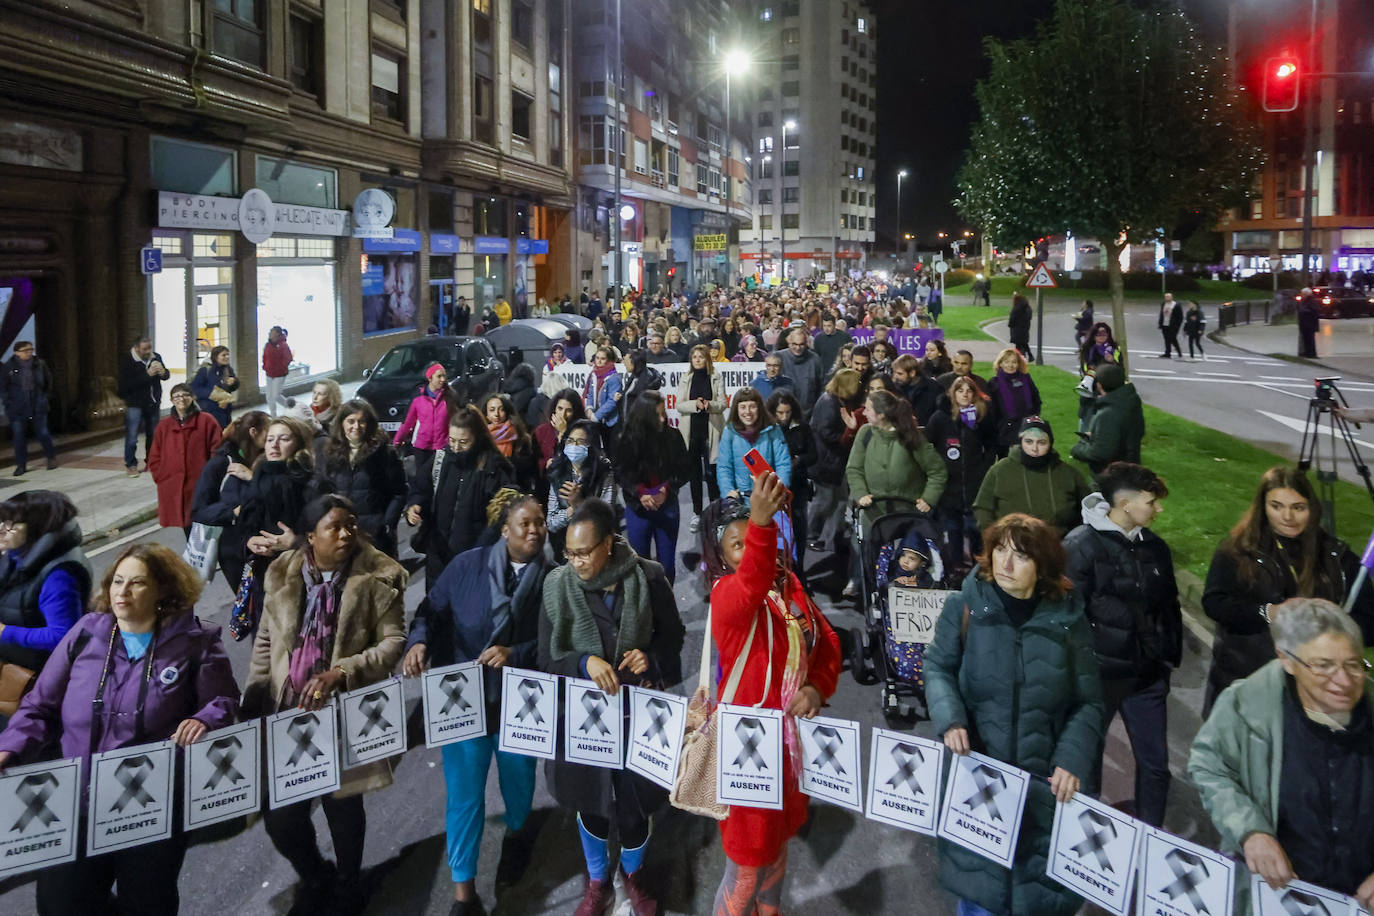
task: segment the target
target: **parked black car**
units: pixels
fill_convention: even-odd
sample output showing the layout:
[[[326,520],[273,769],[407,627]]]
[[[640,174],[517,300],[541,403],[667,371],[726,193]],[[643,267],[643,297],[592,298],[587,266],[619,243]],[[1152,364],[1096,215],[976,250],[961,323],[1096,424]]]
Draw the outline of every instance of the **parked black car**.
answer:
[[[444,366],[449,379],[448,385],[462,403],[468,403],[488,392],[499,390],[504,379],[505,368],[491,344],[483,337],[429,336],[399,344],[391,348],[372,369],[364,371],[365,383],[358,389],[358,396],[369,402],[377,413],[382,429],[391,433],[399,428],[418,389],[425,382],[424,369],[432,363],[439,362]]]
[[[1312,294],[1321,318],[1328,319],[1353,318],[1374,316],[1374,298],[1358,290],[1342,287],[1313,287]]]

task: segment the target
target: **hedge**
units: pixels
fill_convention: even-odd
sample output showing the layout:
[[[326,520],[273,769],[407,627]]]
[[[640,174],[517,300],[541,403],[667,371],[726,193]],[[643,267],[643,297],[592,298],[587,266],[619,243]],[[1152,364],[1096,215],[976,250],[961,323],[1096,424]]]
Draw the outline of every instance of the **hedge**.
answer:
[[[1069,274],[1062,271],[1053,271],[1054,278],[1059,289],[1081,289],[1099,291],[1109,290],[1107,271],[1095,269],[1079,271],[1081,275],[1078,280],[1071,278]],[[1159,273],[1132,271],[1123,274],[1123,288],[1127,290],[1160,291],[1160,277]],[[1167,275],[1167,290],[1173,292],[1201,292],[1201,287],[1196,278],[1172,273]],[[1024,288],[1029,273],[1018,280],[1017,288]]]

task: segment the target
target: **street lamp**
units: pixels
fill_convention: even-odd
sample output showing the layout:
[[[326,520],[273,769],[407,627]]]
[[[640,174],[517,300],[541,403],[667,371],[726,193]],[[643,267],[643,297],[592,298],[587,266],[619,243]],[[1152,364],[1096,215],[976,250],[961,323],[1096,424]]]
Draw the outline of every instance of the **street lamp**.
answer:
[[[786,244],[785,209],[780,201],[778,205],[780,209],[779,218],[780,244],[780,256],[779,271],[780,283],[785,282],[787,278],[786,263]],[[781,161],[784,166],[780,169],[779,182],[781,192],[779,196],[785,200],[785,164],[787,160],[787,132],[791,130],[795,131],[797,127],[796,120],[788,119],[782,125],[782,138]]]
[[[623,79],[623,52],[621,0],[615,0],[615,80],[613,97],[614,143],[611,159],[614,175],[614,197],[612,227],[614,253],[616,305],[620,304],[623,285],[623,251],[621,222],[619,215],[622,208],[621,143],[620,119],[621,115],[621,87]]]
[[[726,52],[723,59],[723,68],[725,76],[725,129],[723,162],[725,201],[727,221],[727,269],[729,268],[728,259],[728,238],[731,196],[730,153],[732,148],[731,76],[737,73],[742,74],[748,71],[751,65],[751,59],[744,50],[736,48]]]
[[[901,233],[901,194],[902,182],[909,172],[905,169],[900,169],[897,174],[896,222],[896,234],[900,241]]]

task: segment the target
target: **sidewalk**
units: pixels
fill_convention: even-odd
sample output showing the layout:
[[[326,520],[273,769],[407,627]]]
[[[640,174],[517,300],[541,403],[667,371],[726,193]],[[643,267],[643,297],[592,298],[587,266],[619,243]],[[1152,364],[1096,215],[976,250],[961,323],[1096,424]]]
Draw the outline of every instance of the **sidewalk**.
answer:
[[[157,513],[156,487],[150,474],[142,473],[136,478],[126,477],[123,456],[123,436],[121,432],[97,443],[58,451],[58,469],[46,471],[36,442],[30,442],[30,471],[20,478],[9,476],[8,469],[0,473],[0,500],[30,489],[50,489],[65,493],[76,504],[80,524],[87,542],[154,520]],[[305,420],[309,407],[309,392],[296,398],[296,408],[289,412]],[[341,384],[345,401],[351,398],[362,384],[362,379]],[[265,403],[238,406],[233,410],[236,416],[253,409],[265,409]],[[138,453],[141,465],[144,445],[139,442]]]
[[[1374,318],[1323,320],[1316,338],[1317,359],[1296,360],[1298,331],[1293,323],[1275,326],[1260,324],[1238,325],[1213,335],[1218,342],[1262,355],[1274,355],[1328,369],[1345,377],[1374,381]]]

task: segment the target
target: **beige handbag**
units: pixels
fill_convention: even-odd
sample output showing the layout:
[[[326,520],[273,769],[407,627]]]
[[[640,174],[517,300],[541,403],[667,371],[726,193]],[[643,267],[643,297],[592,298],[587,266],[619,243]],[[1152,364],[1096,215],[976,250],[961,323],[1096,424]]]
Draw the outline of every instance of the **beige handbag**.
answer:
[[[688,704],[687,723],[677,776],[669,800],[673,806],[688,812],[724,821],[729,813],[729,806],[717,802],[718,765],[717,756],[716,706],[710,699],[711,618],[709,608],[700,666],[698,687]],[[756,613],[744,646],[719,697],[719,703],[733,703],[757,629],[758,617]],[[771,690],[773,634],[769,625],[769,663],[766,668],[765,698]]]

